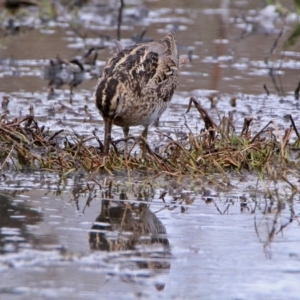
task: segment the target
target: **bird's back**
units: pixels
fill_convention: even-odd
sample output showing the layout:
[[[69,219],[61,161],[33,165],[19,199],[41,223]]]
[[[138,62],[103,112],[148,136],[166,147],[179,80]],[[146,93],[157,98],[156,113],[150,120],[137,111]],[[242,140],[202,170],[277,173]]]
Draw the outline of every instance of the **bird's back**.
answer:
[[[123,49],[114,57],[109,60],[106,64],[99,79],[95,97],[96,104],[104,118],[114,118],[114,123],[121,126],[148,125],[154,121],[153,119],[160,116],[167,107],[175,89],[178,83],[178,76],[179,60],[175,37],[171,31],[165,38],[157,42],[153,42],[136,45]]]

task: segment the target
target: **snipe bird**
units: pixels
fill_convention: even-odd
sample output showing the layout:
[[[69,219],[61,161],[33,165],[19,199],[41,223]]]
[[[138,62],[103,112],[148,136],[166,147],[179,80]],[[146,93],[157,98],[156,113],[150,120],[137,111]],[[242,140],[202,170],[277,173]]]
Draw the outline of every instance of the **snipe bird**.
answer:
[[[147,139],[148,127],[152,123],[162,115],[169,105],[174,92],[178,84],[178,76],[180,64],[185,63],[185,60],[179,61],[179,57],[174,32],[169,32],[164,38],[159,41],[138,44],[124,49],[119,42],[116,43],[119,51],[115,56],[109,59],[103,69],[96,88],[95,97],[95,102],[104,120],[105,125],[104,154],[108,154],[111,136],[112,124],[123,127],[124,136],[127,137],[131,126],[143,125],[144,129],[142,136]]]

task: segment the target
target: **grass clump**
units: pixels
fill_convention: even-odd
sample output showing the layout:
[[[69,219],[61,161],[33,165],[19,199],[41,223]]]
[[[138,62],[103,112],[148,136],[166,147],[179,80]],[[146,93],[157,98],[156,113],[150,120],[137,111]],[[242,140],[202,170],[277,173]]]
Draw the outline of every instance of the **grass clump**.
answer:
[[[103,144],[94,132],[88,137],[80,136],[74,133],[67,133],[62,129],[55,132],[51,132],[38,124],[32,114],[20,120],[8,120],[5,113],[0,116],[0,164],[2,170],[6,168],[25,169],[39,169],[63,173],[75,171],[81,168],[88,172],[101,171],[110,173],[120,170],[145,170],[158,174],[163,173],[176,176],[189,173],[196,174],[210,174],[216,172],[223,173],[228,170],[245,170],[264,172],[274,168],[284,168],[297,165],[297,160],[290,159],[290,154],[300,139],[292,147],[290,139],[293,130],[298,134],[297,129],[290,115],[291,125],[285,132],[285,136],[281,137],[275,122],[271,121],[258,132],[254,134],[250,128],[253,119],[245,118],[242,131],[238,134],[234,127],[232,116],[224,117],[218,126],[199,103],[192,96],[188,110],[195,106],[204,122],[205,126],[198,134],[194,134],[187,123],[185,123],[187,130],[185,137],[175,139],[165,134],[167,141],[158,152],[152,150],[146,141],[141,138],[135,139],[133,145],[128,151],[126,155],[118,149],[118,144],[121,140],[111,142],[111,149],[109,155],[103,155]],[[139,143],[142,148],[143,155],[136,155],[132,153],[134,148]]]

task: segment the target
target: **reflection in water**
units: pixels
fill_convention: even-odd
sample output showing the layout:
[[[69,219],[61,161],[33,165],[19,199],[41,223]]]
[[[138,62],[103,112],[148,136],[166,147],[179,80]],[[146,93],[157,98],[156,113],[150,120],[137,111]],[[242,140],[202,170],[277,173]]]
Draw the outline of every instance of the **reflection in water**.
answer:
[[[265,253],[267,258],[272,258],[271,244],[275,239],[276,235],[283,234],[284,230],[295,220],[299,223],[298,218],[295,212],[294,207],[294,198],[297,193],[296,189],[288,198],[283,200],[279,196],[274,202],[275,198],[271,197],[270,201],[266,201],[262,207],[258,207],[262,212],[262,216],[260,220],[256,220],[256,215],[254,221],[254,225],[257,236],[259,240],[263,245]],[[286,208],[290,208],[287,210]]]
[[[22,248],[30,247],[31,243],[33,246],[37,241],[27,230],[27,225],[31,225],[36,224],[42,220],[42,216],[39,212],[32,210],[28,207],[21,204],[17,205],[13,202],[13,197],[9,194],[0,191],[0,255],[9,252],[18,252]]]
[[[155,273],[160,273],[165,272],[170,269],[170,251],[169,242],[166,236],[166,229],[162,223],[146,204],[131,204],[123,202],[114,202],[107,200],[102,200],[102,206],[100,214],[96,219],[89,236],[89,241],[91,249],[105,251],[121,251],[120,256],[125,256],[131,263],[134,262],[136,264],[130,268],[138,269],[148,269]],[[157,290],[164,290],[165,283],[157,283],[155,286]],[[131,279],[127,276],[126,280]]]

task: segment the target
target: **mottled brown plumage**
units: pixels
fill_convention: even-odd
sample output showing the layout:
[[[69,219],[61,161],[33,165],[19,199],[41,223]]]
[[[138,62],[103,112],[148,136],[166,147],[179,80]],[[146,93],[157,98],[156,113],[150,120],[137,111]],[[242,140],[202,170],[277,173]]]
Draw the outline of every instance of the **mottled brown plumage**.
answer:
[[[179,60],[175,37],[174,33],[170,32],[167,36],[159,41],[139,44],[123,49],[118,43],[119,52],[106,63],[99,79],[95,95],[95,99],[96,105],[104,119],[105,125],[105,140],[104,153],[108,153],[111,136],[112,124],[123,127],[125,138],[128,134],[130,126],[143,125],[145,128],[142,135],[146,138],[149,125],[159,118],[168,107],[174,92],[178,84],[178,80]]]

